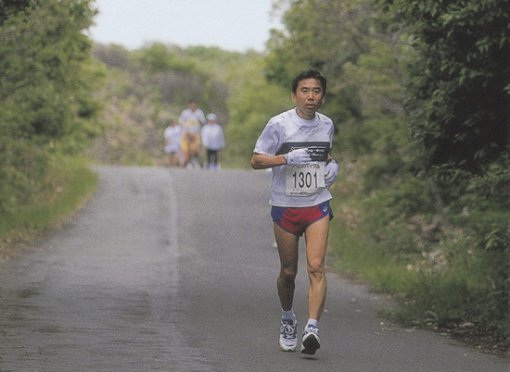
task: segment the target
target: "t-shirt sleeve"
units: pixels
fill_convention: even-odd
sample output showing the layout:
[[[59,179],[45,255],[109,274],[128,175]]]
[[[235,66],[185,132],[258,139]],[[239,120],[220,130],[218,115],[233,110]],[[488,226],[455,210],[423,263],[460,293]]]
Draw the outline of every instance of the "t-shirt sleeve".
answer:
[[[263,130],[256,143],[253,152],[268,155],[275,155],[280,145],[280,134],[278,130],[278,127],[275,123],[270,121]]]

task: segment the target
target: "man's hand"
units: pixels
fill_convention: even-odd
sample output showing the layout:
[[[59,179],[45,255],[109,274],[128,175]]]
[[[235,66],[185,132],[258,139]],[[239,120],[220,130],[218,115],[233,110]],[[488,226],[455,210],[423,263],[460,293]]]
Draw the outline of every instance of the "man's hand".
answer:
[[[325,169],[325,183],[326,187],[328,187],[332,185],[336,179],[338,173],[340,168],[339,164],[334,160],[331,160],[330,162],[326,164]]]
[[[305,164],[311,161],[311,158],[306,148],[301,148],[303,149],[298,149],[291,151],[286,154],[285,155],[286,163],[290,165],[294,165]]]

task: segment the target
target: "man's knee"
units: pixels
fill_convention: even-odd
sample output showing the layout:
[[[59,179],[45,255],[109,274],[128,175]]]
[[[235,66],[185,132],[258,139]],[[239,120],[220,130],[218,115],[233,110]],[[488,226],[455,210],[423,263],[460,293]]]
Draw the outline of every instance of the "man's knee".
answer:
[[[321,278],[325,276],[325,269],[324,264],[323,262],[318,260],[317,262],[312,261],[308,262],[308,264],[307,268],[309,276],[313,278]]]
[[[279,276],[280,280],[286,285],[293,284],[297,275],[297,271],[295,269],[291,268],[282,268]]]

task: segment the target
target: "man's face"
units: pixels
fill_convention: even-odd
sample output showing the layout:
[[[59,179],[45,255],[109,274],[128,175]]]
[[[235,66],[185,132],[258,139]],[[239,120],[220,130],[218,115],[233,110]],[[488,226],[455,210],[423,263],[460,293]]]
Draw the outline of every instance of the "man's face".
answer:
[[[302,80],[297,85],[296,93],[292,93],[292,99],[296,107],[299,116],[305,119],[313,119],[317,110],[320,108],[324,101],[325,96],[319,80],[312,78],[308,79]]]

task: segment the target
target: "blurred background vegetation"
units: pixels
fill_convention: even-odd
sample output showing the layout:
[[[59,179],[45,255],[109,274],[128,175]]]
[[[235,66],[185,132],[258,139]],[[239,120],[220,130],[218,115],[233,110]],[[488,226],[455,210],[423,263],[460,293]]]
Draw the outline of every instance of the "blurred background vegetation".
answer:
[[[118,45],[93,44],[86,32],[95,19],[93,0],[4,0],[0,2],[0,247],[14,244],[16,237],[45,227],[44,221],[54,221],[55,205],[63,205],[59,216],[67,214],[92,191],[97,181],[87,163],[164,166],[162,132],[170,119],[175,119],[191,97],[198,101],[204,112],[215,112],[226,133],[227,147],[222,156],[223,167],[248,168],[254,142],[269,117],[291,106],[289,81],[299,71],[310,67],[320,69],[328,79],[328,98],[322,112],[332,117],[337,127],[334,154],[343,169],[333,191],[335,214],[332,227],[330,266],[367,283],[375,290],[391,294],[400,306],[387,315],[408,325],[448,332],[485,348],[509,351],[510,194],[509,145],[510,100],[510,0],[274,0],[274,10],[281,18],[283,29],[273,30],[265,51],[240,53],[207,47],[183,48],[158,42],[133,51]]]

